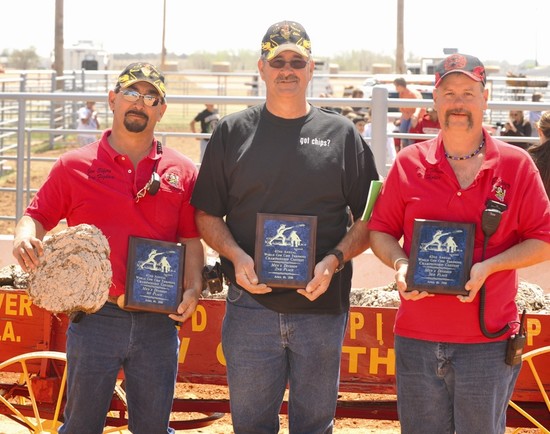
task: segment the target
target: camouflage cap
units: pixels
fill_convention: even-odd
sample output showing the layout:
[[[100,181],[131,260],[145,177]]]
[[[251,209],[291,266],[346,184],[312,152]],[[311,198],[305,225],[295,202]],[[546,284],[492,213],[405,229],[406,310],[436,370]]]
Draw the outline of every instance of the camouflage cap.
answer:
[[[293,51],[308,59],[311,57],[311,42],[303,26],[297,22],[289,21],[284,21],[273,24],[268,29],[262,40],[261,49],[261,56],[269,61],[283,51]]]
[[[126,88],[137,82],[148,82],[154,86],[162,97],[166,97],[165,79],[164,75],[153,65],[149,63],[138,62],[129,64],[118,77],[116,87],[117,90],[121,88]]]

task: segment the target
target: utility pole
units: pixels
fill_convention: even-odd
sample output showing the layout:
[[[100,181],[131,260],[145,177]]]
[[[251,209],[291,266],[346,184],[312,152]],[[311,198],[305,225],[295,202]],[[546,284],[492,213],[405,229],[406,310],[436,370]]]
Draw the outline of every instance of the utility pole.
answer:
[[[163,11],[163,16],[162,35],[162,39],[161,60],[160,64],[161,63],[160,67],[162,71],[165,69],[166,55],[165,41],[166,17],[166,0],[164,0]]]
[[[55,71],[57,77],[62,77],[64,70],[64,37],[63,33],[64,27],[64,0],[55,0],[55,30],[54,53],[54,63],[53,68]],[[56,89],[63,89],[63,81],[57,80]]]
[[[396,72],[403,75],[406,71],[404,53],[404,0],[397,0],[397,32],[396,55]]]

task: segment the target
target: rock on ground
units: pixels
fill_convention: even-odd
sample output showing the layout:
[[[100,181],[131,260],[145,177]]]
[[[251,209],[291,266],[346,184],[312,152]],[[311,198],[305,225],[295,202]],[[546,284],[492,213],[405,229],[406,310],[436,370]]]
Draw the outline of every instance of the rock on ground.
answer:
[[[378,307],[398,307],[400,302],[399,296],[394,283],[384,287],[365,289],[352,289],[350,296],[351,304],[355,306]],[[550,294],[544,294],[543,290],[537,285],[522,281],[519,283],[518,292],[516,298],[516,303],[520,312],[525,309],[527,313],[533,313],[546,314],[550,313]]]

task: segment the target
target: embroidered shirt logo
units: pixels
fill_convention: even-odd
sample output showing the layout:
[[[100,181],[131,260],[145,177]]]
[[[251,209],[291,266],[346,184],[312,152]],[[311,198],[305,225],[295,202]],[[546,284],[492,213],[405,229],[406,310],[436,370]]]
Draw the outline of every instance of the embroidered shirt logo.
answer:
[[[178,188],[180,185],[180,176],[174,173],[166,173],[164,176],[165,179],[168,184],[175,188]]]
[[[504,182],[501,178],[495,178],[493,181],[493,186],[491,191],[500,202],[504,202],[507,191],[508,187],[509,189],[509,184]]]

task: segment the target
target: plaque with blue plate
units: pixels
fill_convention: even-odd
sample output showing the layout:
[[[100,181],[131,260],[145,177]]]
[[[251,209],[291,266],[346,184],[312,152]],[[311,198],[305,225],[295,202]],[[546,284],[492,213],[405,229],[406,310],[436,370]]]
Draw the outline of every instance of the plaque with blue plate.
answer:
[[[124,308],[131,310],[139,310],[171,314],[176,313],[183,296],[183,289],[182,285],[184,272],[185,254],[185,244],[150,239],[131,236],[129,242],[129,247]]]
[[[409,263],[406,277],[407,291],[417,290],[440,294],[469,295],[464,286],[469,279],[472,262],[475,231],[475,223],[459,223],[433,220],[415,219]]]
[[[255,252],[255,267],[260,283],[264,283],[273,288],[304,288],[313,276],[313,270],[315,263],[315,249],[317,226],[317,216],[258,213],[257,218]]]

